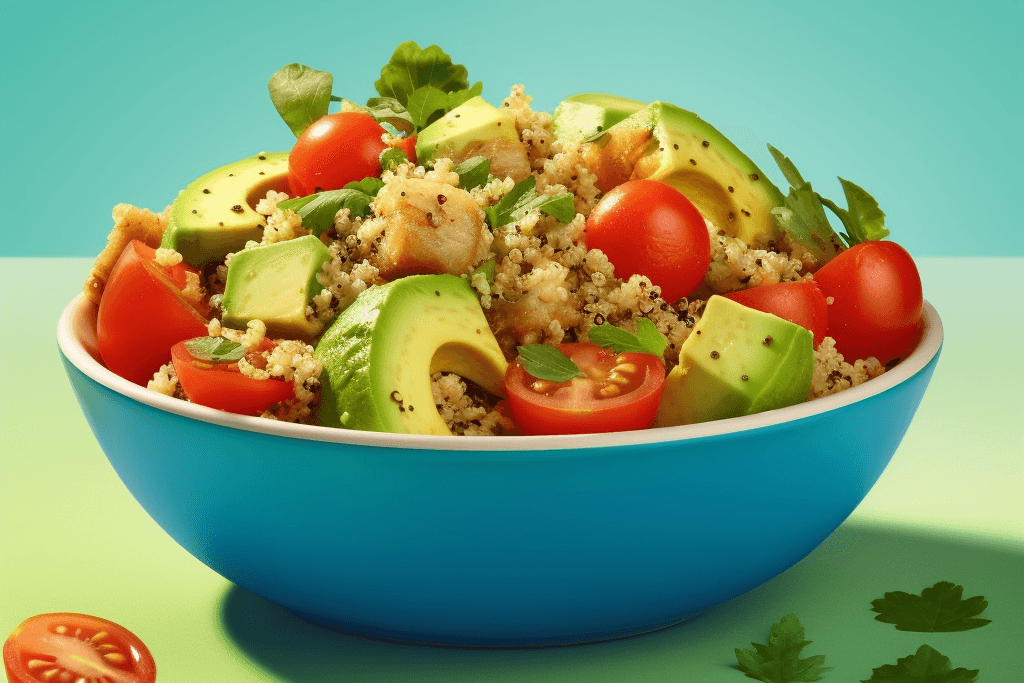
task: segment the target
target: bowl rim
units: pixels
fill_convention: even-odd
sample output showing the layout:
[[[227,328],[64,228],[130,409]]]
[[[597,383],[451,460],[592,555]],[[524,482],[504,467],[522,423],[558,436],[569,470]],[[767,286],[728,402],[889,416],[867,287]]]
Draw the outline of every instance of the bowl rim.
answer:
[[[665,443],[729,434],[783,424],[817,415],[865,400],[907,381],[925,368],[941,350],[944,327],[935,308],[925,299],[922,311],[922,331],[917,345],[908,357],[882,375],[862,384],[831,395],[792,406],[750,415],[696,424],[614,433],[537,436],[462,436],[458,437],[385,433],[281,422],[254,416],[237,415],[191,403],[149,390],[117,375],[105,368],[99,360],[95,344],[95,319],[97,306],[80,293],[66,307],[58,320],[57,339],[60,351],[73,366],[100,385],[137,402],[184,417],[226,427],[303,440],[409,450],[528,451],[580,450]]]

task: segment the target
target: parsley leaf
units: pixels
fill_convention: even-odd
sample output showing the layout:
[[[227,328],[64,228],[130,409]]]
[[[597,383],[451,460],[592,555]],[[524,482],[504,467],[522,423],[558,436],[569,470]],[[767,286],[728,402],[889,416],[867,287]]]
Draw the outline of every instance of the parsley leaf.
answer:
[[[791,186],[788,196],[784,200],[784,206],[772,208],[770,214],[773,224],[791,235],[793,240],[811,252],[820,265],[824,265],[841,251],[843,245],[829,223],[819,196],[812,188],[811,184],[804,181],[794,164],[778,150],[769,144],[769,149],[782,172]]]
[[[454,171],[459,175],[459,188],[469,191],[484,186],[487,182],[490,172],[490,162],[488,158],[483,156],[474,156],[458,164],[454,167]]]
[[[333,77],[329,72],[320,71],[298,63],[292,63],[278,70],[269,80],[268,87],[271,99],[277,111],[297,137],[313,122],[327,115],[333,83]]]
[[[821,680],[821,674],[831,667],[823,667],[824,656],[818,655],[806,658],[800,658],[800,651],[812,641],[804,640],[804,628],[794,614],[789,614],[771,626],[767,645],[751,643],[755,650],[734,649],[738,664],[736,668],[750,678],[767,683],[799,683]]]
[[[938,582],[929,588],[925,588],[919,596],[901,591],[885,593],[883,598],[872,601],[872,611],[877,612],[876,621],[894,624],[897,630],[920,632],[956,632],[979,628],[991,622],[987,619],[975,618],[987,608],[988,603],[982,595],[963,600],[963,587],[949,582]]]
[[[518,347],[519,359],[527,373],[538,379],[547,380],[555,382],[566,382],[575,377],[582,377],[586,376],[575,363],[555,347],[540,344]]]
[[[667,340],[658,330],[652,321],[646,318],[639,318],[637,324],[637,330],[635,334],[607,323],[595,326],[589,332],[590,341],[596,345],[611,349],[617,353],[640,353],[654,355],[660,357],[664,352]]]
[[[860,683],[973,683],[977,680],[980,670],[969,670],[965,668],[953,669],[949,659],[926,644],[920,647],[915,654],[902,658],[898,658],[895,665],[889,664],[873,669],[872,677]]]
[[[305,228],[317,236],[334,226],[334,216],[341,210],[348,208],[352,217],[364,217],[370,214],[369,206],[384,183],[377,178],[368,177],[361,180],[348,183],[344,188],[317,193],[304,197],[290,199],[277,203],[279,209],[291,209],[299,215]]]
[[[213,363],[229,363],[239,361],[246,353],[246,348],[240,344],[221,337],[209,337],[191,339],[184,342],[188,351],[195,359]]]
[[[576,215],[573,197],[568,192],[555,195],[537,195],[536,190],[536,178],[531,175],[515,185],[511,191],[500,199],[496,204],[485,209],[487,219],[492,229],[496,229],[514,221],[522,219],[530,210],[537,209],[563,223],[569,223]]]
[[[821,202],[838,216],[848,232],[840,234],[849,247],[862,242],[870,240],[880,240],[889,235],[889,230],[885,228],[884,223],[885,214],[881,211],[876,200],[861,187],[840,177],[839,179],[847,200],[848,210],[841,209],[832,201],[818,195]]]

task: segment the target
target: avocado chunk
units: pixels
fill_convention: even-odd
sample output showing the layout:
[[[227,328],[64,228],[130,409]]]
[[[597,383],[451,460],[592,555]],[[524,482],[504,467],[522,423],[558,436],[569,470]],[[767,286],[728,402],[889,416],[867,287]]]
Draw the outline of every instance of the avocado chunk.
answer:
[[[255,211],[255,205],[271,190],[288,191],[288,153],[262,153],[216,169],[195,180],[182,191],[172,204],[168,226],[163,235],[161,246],[179,251],[188,265],[199,266],[221,259],[229,253],[240,251],[249,240],[260,241],[265,225],[264,217]]]
[[[446,275],[413,275],[367,289],[325,330],[313,354],[323,365],[322,395],[317,420],[320,425],[384,432],[447,435],[452,434],[434,406],[430,375],[437,372],[452,372],[472,381],[493,394],[504,395],[503,381],[507,363],[487,323],[475,292],[464,278]]]
[[[271,336],[311,340],[320,330],[320,321],[307,319],[306,310],[311,298],[323,289],[316,276],[330,257],[329,251],[316,236],[306,235],[298,238],[244,250],[234,254],[230,260],[222,303],[224,325],[244,330],[248,322],[257,319],[264,322]]]
[[[556,107],[553,116],[552,132],[558,138],[564,140],[574,140],[588,137],[611,127],[629,116],[647,107],[643,102],[608,94],[596,93],[582,93],[567,98]]]
[[[712,296],[708,301],[703,315],[680,349],[680,364],[667,375],[662,401],[655,426],[674,426],[747,415],[805,402],[809,393],[813,366],[813,334],[805,328],[768,313],[761,312],[720,296]]]
[[[608,129],[606,134],[584,145],[583,156],[588,168],[598,176],[597,186],[604,192],[630,179],[645,178],[666,183],[683,193],[696,207],[704,217],[725,233],[753,245],[781,238],[770,222],[770,209],[783,205],[783,195],[750,159],[721,133],[694,113],[664,102],[656,101]]]
[[[509,176],[518,182],[530,174],[530,166],[525,147],[521,143],[516,126],[516,118],[512,113],[492,106],[481,97],[477,96],[466,101],[423,129],[417,136],[416,156],[420,165],[438,158],[448,157],[457,163],[475,156],[483,156],[491,160],[490,173],[497,177]]]

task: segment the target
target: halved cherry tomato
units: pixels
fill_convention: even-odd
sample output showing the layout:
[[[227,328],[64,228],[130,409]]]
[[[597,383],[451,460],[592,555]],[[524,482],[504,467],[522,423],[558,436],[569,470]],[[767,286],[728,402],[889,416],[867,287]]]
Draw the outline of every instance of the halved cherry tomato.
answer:
[[[35,616],[22,622],[12,633],[3,646],[3,658],[8,680],[12,683],[51,683],[81,681],[109,681],[113,683],[153,683],[156,679],[156,666],[152,654],[139,638],[125,628],[111,621],[89,615],[70,613],[49,613]]]
[[[873,356],[884,364],[906,355],[917,341],[923,306],[922,285],[918,271],[910,254],[898,244],[888,241],[869,241],[852,246],[824,265],[812,276],[829,302],[827,335],[835,339],[837,349],[848,362]]]
[[[407,136],[398,143],[398,147],[404,152],[409,162],[415,165],[417,161],[416,153],[415,149],[416,145],[416,136]]]
[[[653,355],[637,353],[619,353],[588,343],[561,344],[558,349],[577,364],[588,377],[559,382],[538,379],[527,373],[519,359],[509,365],[505,378],[509,406],[520,430],[526,435],[596,433],[644,429],[650,427],[656,417],[665,379],[665,369],[661,359]]]
[[[106,368],[131,381],[144,385],[168,358],[171,346],[181,340],[206,334],[209,305],[186,298],[183,294],[187,272],[197,272],[182,262],[169,268],[155,264],[155,249],[136,240],[129,243],[119,257],[103,289],[97,317],[97,344]]]
[[[369,176],[378,177],[381,172],[379,156],[387,147],[380,137],[387,131],[371,116],[361,112],[341,112],[325,116],[312,123],[298,138],[289,156],[289,184],[292,196],[306,196],[320,191],[339,189],[350,182],[357,181]]]
[[[727,298],[754,309],[775,315],[810,330],[813,334],[813,342],[815,349],[825,336],[828,322],[828,308],[825,297],[816,283],[810,280],[795,282],[783,282],[760,285],[749,289],[725,294]]]
[[[690,294],[703,279],[711,260],[710,238],[703,217],[684,195],[670,186],[651,180],[641,179],[628,181],[610,190],[597,204],[587,219],[585,232],[586,246],[602,250],[614,266],[616,278],[626,279],[635,274],[645,275],[662,290],[662,298],[671,303]]]
[[[258,415],[274,404],[294,397],[294,388],[291,382],[275,378],[258,379],[242,375],[236,362],[212,362],[194,357],[183,340],[172,347],[170,355],[179,383],[191,402],[224,411],[248,415]],[[260,351],[272,349],[275,344],[266,338],[253,355],[253,361]]]

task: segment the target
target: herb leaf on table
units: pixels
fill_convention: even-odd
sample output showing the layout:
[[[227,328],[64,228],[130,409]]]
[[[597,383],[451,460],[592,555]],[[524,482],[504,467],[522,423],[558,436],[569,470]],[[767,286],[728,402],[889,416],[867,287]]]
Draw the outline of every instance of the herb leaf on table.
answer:
[[[923,590],[919,596],[900,591],[885,593],[883,598],[872,601],[872,611],[877,612],[876,621],[894,624],[897,630],[920,632],[951,632],[971,630],[992,622],[988,619],[976,618],[987,608],[988,603],[982,595],[963,600],[963,586],[944,581]]]
[[[754,650],[736,648],[737,669],[744,673],[747,677],[767,683],[801,683],[821,680],[822,674],[831,667],[823,667],[824,655],[801,658],[799,653],[812,641],[804,640],[804,628],[794,614],[789,614],[771,626],[767,645],[752,643]]]
[[[977,681],[980,670],[969,670],[965,668],[953,669],[949,659],[926,644],[920,647],[915,654],[902,658],[898,658],[896,665],[888,664],[873,669],[872,676],[860,683],[973,683]]]

